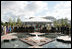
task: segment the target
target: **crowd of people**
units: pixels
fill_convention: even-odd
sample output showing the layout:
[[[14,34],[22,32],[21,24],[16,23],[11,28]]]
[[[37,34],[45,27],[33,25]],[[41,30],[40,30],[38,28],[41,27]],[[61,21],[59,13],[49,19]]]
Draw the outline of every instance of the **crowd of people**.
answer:
[[[1,33],[4,34],[5,34],[13,32],[14,28],[15,27],[10,25],[8,26],[3,26],[2,24],[1,29]]]
[[[67,26],[62,26],[61,28],[61,32],[64,34],[69,34],[71,30],[72,29]]]
[[[69,34],[71,30],[72,29],[67,26],[64,26],[64,25],[60,27],[59,26],[57,27],[50,27],[52,28],[51,31],[54,32],[61,32],[63,34]]]
[[[36,27],[34,26],[26,26],[28,25],[24,26],[15,26],[15,27],[10,25],[8,26],[1,26],[1,31],[3,32],[7,32],[4,34],[14,32],[32,32],[37,31],[42,33],[46,33],[46,32],[50,33],[53,32],[51,33],[57,32],[61,32],[63,34],[69,34],[71,30],[72,29],[67,26],[55,27],[51,26],[51,29],[49,30],[48,31],[47,26],[42,27],[40,24],[39,28],[37,25]],[[39,30],[34,30],[36,29],[38,28],[38,29]]]
[[[22,26],[18,27],[19,26],[15,27],[14,28],[14,32],[34,32],[34,27],[32,26]]]

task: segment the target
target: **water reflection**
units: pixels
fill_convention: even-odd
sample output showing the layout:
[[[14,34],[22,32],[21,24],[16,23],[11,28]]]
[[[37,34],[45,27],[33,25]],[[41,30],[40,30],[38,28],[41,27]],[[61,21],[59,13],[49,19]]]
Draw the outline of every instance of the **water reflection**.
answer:
[[[71,48],[71,44],[70,44],[59,42],[55,40],[55,41],[52,42],[42,46],[44,47],[42,48]]]
[[[27,44],[23,42],[22,42],[18,39],[13,41],[3,43],[5,42],[2,42],[1,44],[1,48],[27,48],[31,46]],[[59,42],[55,40],[55,41],[49,43],[42,46],[44,48],[71,48],[71,44]],[[22,34],[24,33],[16,35],[20,38],[32,37],[30,35],[26,34]],[[53,36],[52,34],[50,35],[46,35],[46,37],[55,38],[54,36],[56,35]]]

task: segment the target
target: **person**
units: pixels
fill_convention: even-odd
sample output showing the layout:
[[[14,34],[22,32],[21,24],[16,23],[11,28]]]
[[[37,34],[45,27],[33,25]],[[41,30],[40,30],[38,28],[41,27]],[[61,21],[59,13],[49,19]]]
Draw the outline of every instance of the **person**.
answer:
[[[9,31],[8,26],[6,26],[6,33],[10,32]]]
[[[13,26],[11,26],[11,32],[13,32]]]
[[[14,30],[16,33],[17,31],[17,25]]]
[[[32,32],[34,32],[34,27],[32,25]]]
[[[54,26],[51,26],[51,32],[54,32]]]
[[[65,24],[64,29],[64,34],[67,34],[67,31],[66,33],[67,29],[67,26]]]
[[[4,33],[3,30],[4,32],[4,26],[2,24],[1,29],[1,35],[5,34]]]
[[[6,26],[4,26],[4,33],[6,36]]]
[[[69,35],[71,35],[71,28],[69,28]]]
[[[9,26],[9,32],[11,32],[11,26]]]
[[[3,26],[1,26],[1,34],[3,31]]]
[[[62,34],[64,34],[64,26],[62,24],[61,29]]]
[[[67,24],[66,29],[66,34],[69,34],[69,28]]]
[[[13,26],[13,32],[14,30],[14,24]]]

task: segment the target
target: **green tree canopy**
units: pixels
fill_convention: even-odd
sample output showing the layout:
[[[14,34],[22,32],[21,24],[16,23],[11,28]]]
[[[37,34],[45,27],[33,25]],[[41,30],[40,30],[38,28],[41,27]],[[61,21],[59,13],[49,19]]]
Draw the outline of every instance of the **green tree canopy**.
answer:
[[[20,24],[22,23],[20,18],[18,16],[17,23],[18,25],[22,25]]]
[[[16,24],[16,19],[14,17],[13,22],[13,26],[17,25]]]
[[[13,26],[13,22],[10,16],[9,21],[9,25]]]
[[[55,27],[57,27],[58,23],[56,19],[54,22],[53,22]]]
[[[66,18],[64,19],[59,19],[54,21],[54,25],[55,27],[60,26],[70,25],[68,23],[68,19]]]
[[[1,25],[3,25],[4,24],[1,20]]]

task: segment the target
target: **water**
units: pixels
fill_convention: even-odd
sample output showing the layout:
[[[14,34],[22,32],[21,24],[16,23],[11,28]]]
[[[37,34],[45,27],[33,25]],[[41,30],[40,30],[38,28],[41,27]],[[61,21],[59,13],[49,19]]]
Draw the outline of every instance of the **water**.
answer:
[[[43,45],[43,48],[71,48],[71,44],[67,44],[65,43],[59,42],[55,40],[56,41],[51,42],[47,44]]]
[[[12,41],[4,43],[1,44],[1,48],[25,48],[29,47],[29,45],[25,43],[18,40],[14,41]]]
[[[1,48],[27,48],[31,46],[19,40],[17,40],[15,41],[6,42],[4,43],[5,42],[1,43]],[[55,40],[55,41],[49,43],[42,46],[44,48],[71,48],[71,44],[59,42]],[[25,38],[31,36],[26,34],[21,33],[17,35],[19,38]],[[48,34],[50,35],[45,35],[46,37],[51,38],[55,38],[57,36],[54,34]]]

